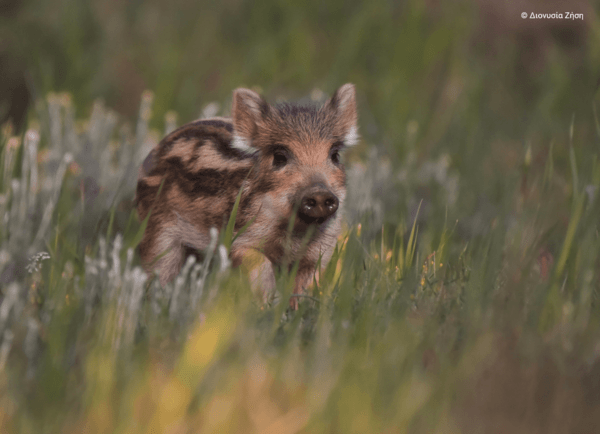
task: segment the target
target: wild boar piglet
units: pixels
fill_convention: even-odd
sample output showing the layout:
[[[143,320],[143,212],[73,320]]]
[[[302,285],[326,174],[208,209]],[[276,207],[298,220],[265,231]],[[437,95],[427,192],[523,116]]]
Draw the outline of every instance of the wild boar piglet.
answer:
[[[324,268],[330,259],[341,230],[342,213],[346,196],[346,177],[340,154],[358,141],[355,90],[353,84],[345,84],[322,106],[285,103],[270,105],[257,92],[242,88],[234,90],[231,118],[218,117],[199,120],[182,126],[165,137],[149,154],[140,168],[136,194],[137,212],[142,220],[150,213],[145,233],[138,249],[147,272],[158,271],[162,285],[176,277],[189,254],[197,254],[208,247],[210,227],[223,228],[231,213],[238,193],[242,192],[234,228],[236,232],[248,225],[231,246],[230,255],[234,266],[239,265],[248,253],[257,251],[264,255],[263,265],[254,272],[254,278],[266,297],[275,289],[275,268],[299,262],[293,294],[299,294],[313,281],[318,263]],[[298,296],[290,299],[291,308],[297,308]]]

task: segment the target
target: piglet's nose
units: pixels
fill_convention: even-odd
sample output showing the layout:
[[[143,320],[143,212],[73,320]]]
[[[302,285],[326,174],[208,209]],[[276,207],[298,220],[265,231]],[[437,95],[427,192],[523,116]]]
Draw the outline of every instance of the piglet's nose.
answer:
[[[301,200],[299,211],[298,211],[300,218],[309,223],[322,223],[335,213],[339,206],[339,200],[332,192],[327,189],[320,186],[316,186],[308,189],[305,191]]]

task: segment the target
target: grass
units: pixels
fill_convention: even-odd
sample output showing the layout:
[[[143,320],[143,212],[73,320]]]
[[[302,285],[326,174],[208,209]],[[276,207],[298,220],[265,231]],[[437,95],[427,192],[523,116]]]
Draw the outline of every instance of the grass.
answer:
[[[230,230],[220,240],[216,231],[204,263],[187,262],[178,278],[164,288],[144,275],[134,250],[144,226],[134,215],[132,200],[136,167],[161,135],[148,128],[151,94],[145,94],[135,132],[117,128],[113,113],[96,104],[89,121],[75,121],[68,96],[52,94],[39,108],[38,117],[22,137],[13,135],[9,125],[2,130],[0,213],[4,219],[0,232],[0,422],[3,432],[438,432],[575,432],[598,426],[599,336],[598,293],[598,229],[600,167],[596,157],[579,162],[572,143],[569,179],[554,160],[551,147],[543,164],[532,165],[530,147],[524,152],[520,180],[507,184],[505,207],[491,217],[465,216],[466,226],[448,216],[460,214],[460,186],[446,156],[419,163],[410,158],[395,171],[376,153],[349,168],[348,225],[321,280],[301,302],[298,312],[287,311],[287,301],[265,306],[252,292],[244,271],[230,268],[225,246],[232,240]],[[380,208],[386,204],[378,183],[405,190],[409,213],[390,223]],[[291,275],[278,278],[279,293],[288,294]],[[418,202],[418,190],[428,187]]]
[[[5,100],[21,74],[33,101],[21,127],[0,126],[0,433],[170,433],[225,432],[278,433],[559,433],[600,432],[600,242],[598,230],[600,172],[597,76],[600,59],[597,6],[589,5],[583,21],[526,20],[490,3],[465,0],[449,6],[412,0],[401,2],[305,2],[301,8],[290,2],[265,2],[257,6],[242,2],[113,2],[108,8],[99,2],[31,0],[0,17],[2,83],[0,87],[0,118],[14,109]],[[234,87],[257,85],[271,102],[305,94],[319,102],[345,81],[356,83],[362,144],[345,156],[348,179],[344,232],[319,283],[301,298],[298,312],[287,311],[293,273],[277,276],[278,297],[265,304],[251,289],[243,267],[231,268],[226,252],[235,235],[232,223],[213,234],[203,263],[187,262],[179,277],[164,288],[143,274],[135,248],[146,226],[135,214],[133,199],[138,166],[164,134],[199,114],[224,115]]]

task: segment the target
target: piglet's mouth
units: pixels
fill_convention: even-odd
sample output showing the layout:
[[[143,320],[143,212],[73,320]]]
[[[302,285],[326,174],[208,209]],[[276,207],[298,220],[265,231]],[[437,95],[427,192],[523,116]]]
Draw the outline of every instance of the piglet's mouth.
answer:
[[[320,225],[324,223],[329,220],[331,216],[323,217],[313,217],[300,213],[298,215],[298,220],[308,226],[309,225]]]
[[[297,213],[293,219],[293,223],[288,219],[280,221],[279,229],[285,232],[290,231],[290,223],[294,224],[291,229],[294,236],[298,236],[303,237],[309,232],[316,230],[313,234],[320,233],[326,230],[329,226],[328,222],[332,220],[334,216],[322,217],[313,217],[300,214],[302,213]]]

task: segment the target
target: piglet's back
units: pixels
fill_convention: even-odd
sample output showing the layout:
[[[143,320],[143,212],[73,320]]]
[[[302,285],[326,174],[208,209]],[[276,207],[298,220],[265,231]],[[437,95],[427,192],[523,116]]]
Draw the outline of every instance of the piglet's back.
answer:
[[[196,202],[211,200],[213,208],[230,190],[235,195],[252,164],[252,157],[231,146],[233,126],[229,118],[212,118],[196,121],[182,126],[165,137],[147,156],[140,168],[136,193],[137,208],[140,219],[144,219],[151,208],[153,213],[164,214],[171,210],[192,211]]]

